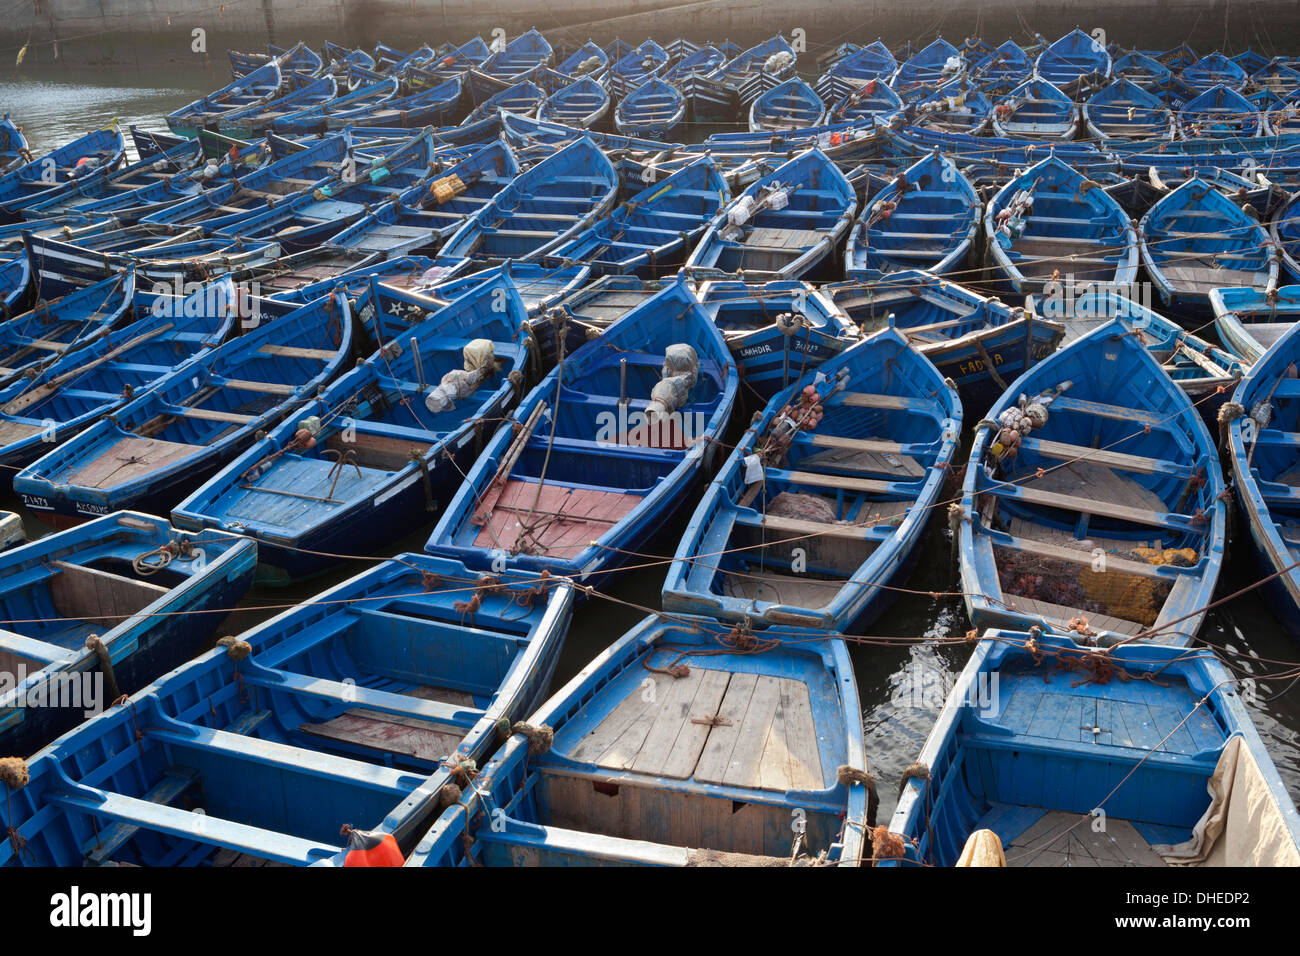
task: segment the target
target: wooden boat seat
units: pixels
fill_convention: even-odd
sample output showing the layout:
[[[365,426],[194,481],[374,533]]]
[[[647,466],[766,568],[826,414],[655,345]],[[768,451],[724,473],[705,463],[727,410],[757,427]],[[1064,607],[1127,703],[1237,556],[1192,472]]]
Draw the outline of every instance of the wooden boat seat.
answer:
[[[1067,394],[1056,396],[1051,405],[1051,411],[1071,411],[1094,416],[1156,426],[1164,425],[1168,422],[1177,420],[1177,416],[1172,417],[1160,415],[1141,409],[1111,405],[1072,397]]]
[[[1121,505],[1109,500],[1097,500],[1083,496],[1042,490],[1030,486],[991,482],[985,481],[986,487],[979,489],[980,494],[1006,498],[1027,504],[1115,519],[1148,526],[1165,528],[1203,535],[1207,527],[1195,524],[1191,516]]]
[[[89,865],[102,865],[112,861],[113,855],[139,832],[139,826],[129,822],[117,822],[101,830],[82,847]],[[199,779],[198,771],[192,768],[180,767],[170,767],[164,773],[162,779],[143,796],[142,800],[161,805],[171,805]]]
[[[765,471],[769,481],[786,482],[793,484],[834,489],[840,491],[873,494],[912,494],[906,483],[836,474],[826,474],[804,470],[791,470],[768,467]]]
[[[851,392],[841,391],[833,394],[824,401],[824,405],[829,406],[841,405],[886,410],[914,411],[929,412],[936,410],[935,400],[894,395]]]
[[[1092,552],[1053,544],[1049,542],[1023,537],[1016,537],[995,533],[990,536],[995,548],[1017,551],[1091,567],[1096,560]],[[1194,573],[1193,569],[1154,565],[1146,562],[1121,557],[1107,553],[1104,557],[1104,571],[1128,574],[1170,582],[1173,577]],[[1165,567],[1165,573],[1161,572],[1160,567]]]
[[[180,405],[167,405],[168,414],[176,415],[187,418],[230,423],[235,424],[248,424],[257,420],[259,416],[251,415]]]
[[[337,350],[303,348],[269,344],[261,346],[258,351],[268,355],[291,358],[313,359],[327,361],[334,359],[338,354]]]
[[[0,629],[0,664],[11,673],[17,670],[16,664],[20,661],[42,665],[73,662],[80,656],[82,652],[53,643],[33,638],[8,630]]]
[[[772,534],[768,543],[777,543],[786,538],[804,539],[811,536],[846,541],[863,542],[883,540],[893,532],[892,522],[874,520],[869,523],[842,522],[828,523],[761,513],[756,519],[739,512],[736,519],[736,526],[760,528]]]
[[[420,719],[439,725],[464,730],[470,729],[483,714],[482,710],[404,694],[377,690],[354,683],[346,683],[269,667],[255,662],[251,668],[246,660],[244,668],[244,681],[252,685],[340,703],[349,703],[380,713]]]
[[[1172,474],[1182,477],[1190,477],[1196,469],[1186,463],[1146,457],[1025,436],[1020,442],[1020,452],[1032,451],[1044,457],[1064,461],[1078,459],[1120,470],[1146,474]]]

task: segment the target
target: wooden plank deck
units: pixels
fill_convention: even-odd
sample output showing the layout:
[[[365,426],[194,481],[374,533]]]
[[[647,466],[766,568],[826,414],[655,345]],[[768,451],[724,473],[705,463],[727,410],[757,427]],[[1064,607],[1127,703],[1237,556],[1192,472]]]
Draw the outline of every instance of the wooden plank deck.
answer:
[[[1077,814],[1052,811],[1045,814],[1034,824],[1006,844],[1004,851],[1008,867],[1165,867],[1165,862],[1153,852],[1150,845],[1128,821],[1107,817],[1105,832],[1093,832],[1090,822]]]
[[[830,785],[821,761],[808,686],[799,680],[692,666],[687,677],[657,681],[655,700],[644,701],[640,683],[567,756],[613,770],[781,792],[793,789],[818,790]]]
[[[188,456],[202,452],[203,447],[151,438],[143,438],[131,436],[120,439],[104,452],[69,475],[66,483],[91,488],[108,488],[130,481],[155,471],[159,471]]]
[[[461,743],[462,736],[430,728],[428,721],[362,708],[354,708],[329,721],[303,724],[297,729],[313,736],[390,753],[431,761],[440,761],[454,752]],[[475,706],[472,696],[465,692],[435,687],[419,687],[407,693],[410,697],[447,703],[471,708]]]

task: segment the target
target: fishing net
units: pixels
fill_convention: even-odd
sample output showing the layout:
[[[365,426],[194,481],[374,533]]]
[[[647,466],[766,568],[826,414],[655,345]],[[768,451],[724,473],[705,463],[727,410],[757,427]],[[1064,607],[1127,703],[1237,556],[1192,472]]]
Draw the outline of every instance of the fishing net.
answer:
[[[815,495],[787,492],[781,492],[770,501],[765,512],[770,515],[826,523],[833,523],[837,520],[834,506],[825,499]]]
[[[1194,549],[1163,549],[1137,546],[1125,553],[1098,553],[1089,541],[1081,541],[1072,545],[1082,552],[1096,556],[1090,565],[1017,551],[996,551],[1000,584],[1004,594],[1023,597],[1089,613],[1111,616],[1146,626],[1154,625],[1172,586],[1160,580],[1106,569],[1105,558],[1112,557],[1148,563],[1154,566],[1167,565],[1182,567],[1193,566],[1199,557]]]

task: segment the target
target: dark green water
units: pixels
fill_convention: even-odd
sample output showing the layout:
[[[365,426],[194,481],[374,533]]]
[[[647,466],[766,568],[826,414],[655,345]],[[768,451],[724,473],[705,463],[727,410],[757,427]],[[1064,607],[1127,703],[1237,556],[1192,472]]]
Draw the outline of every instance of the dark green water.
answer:
[[[862,705],[869,766],[878,778],[881,801],[879,820],[886,823],[893,808],[902,769],[915,760],[951,684],[969,656],[969,645],[936,643],[965,634],[970,626],[960,599],[931,599],[929,592],[954,590],[951,550],[944,521],[936,519],[927,531],[915,569],[902,586],[921,594],[903,594],[871,629],[871,636],[895,639],[889,645],[859,643],[851,647]],[[23,127],[37,154],[113,119],[164,130],[161,116],[228,80],[223,59],[214,57],[215,69],[160,72],[103,69],[10,76],[0,81],[0,111],[9,112]],[[631,572],[612,587],[610,600],[597,600],[577,612],[557,674],[557,687],[644,615],[638,608],[656,608],[665,570],[650,568]],[[1286,670],[1275,662],[1300,660],[1300,649],[1284,632],[1258,597],[1250,594],[1210,613],[1201,633],[1202,639],[1223,651],[1241,674],[1255,675]],[[1250,709],[1294,800],[1300,798],[1300,694],[1287,683],[1258,679]],[[356,562],[307,585],[284,590],[254,589],[218,633],[233,633],[363,568]],[[1220,585],[1220,595],[1230,594],[1252,581],[1244,543],[1231,555]],[[401,540],[391,551],[421,551],[432,524]],[[682,513],[665,538],[671,542],[680,536],[690,513]],[[965,409],[967,425],[977,422],[985,409]],[[0,500],[0,508],[21,511],[17,499]],[[47,529],[28,519],[29,535],[43,534]],[[712,127],[698,132],[701,136],[733,127]]]

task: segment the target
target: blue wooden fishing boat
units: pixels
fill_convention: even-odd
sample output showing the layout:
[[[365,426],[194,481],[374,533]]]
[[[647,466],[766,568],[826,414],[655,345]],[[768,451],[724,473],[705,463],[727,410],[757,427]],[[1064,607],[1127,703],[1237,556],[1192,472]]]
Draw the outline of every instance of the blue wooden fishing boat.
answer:
[[[724,340],[684,281],[678,280],[569,356],[524,399],[514,417],[523,425],[499,429],[447,506],[425,547],[428,552],[454,557],[475,568],[511,567],[532,572],[571,575],[593,586],[640,551],[684,503],[708,467],[737,400],[738,374]]]
[[[17,221],[18,212],[28,206],[48,200],[75,189],[83,179],[104,177],[121,164],[125,156],[125,140],[117,124],[90,132],[27,163],[0,176],[0,217],[6,222]]]
[[[585,135],[519,175],[474,214],[445,242],[441,255],[448,258],[463,257],[489,263],[526,258],[529,254],[581,231],[613,207],[618,191],[618,175],[602,151]]]
[[[1251,74],[1250,79],[1251,85],[1285,98],[1300,89],[1300,71],[1293,65],[1276,59],[1270,61]]]
[[[1018,295],[1040,291],[1045,283],[1070,277],[1077,283],[1090,282],[1127,289],[1135,281],[1139,256],[1137,236],[1123,208],[1103,189],[1089,186],[1084,176],[1053,154],[1007,182],[989,202],[984,216],[984,231],[987,238],[988,262],[1001,286]]]
[[[887,122],[889,118],[903,110],[904,104],[896,92],[882,80],[873,78],[865,81],[857,87],[847,91],[835,101],[825,116],[823,121],[833,123],[862,121],[875,122]]]
[[[354,126],[375,126],[414,129],[447,125],[457,113],[461,99],[461,78],[455,75],[436,85],[405,96],[398,96],[341,110],[329,110],[324,114],[325,129],[344,129]]]
[[[168,128],[177,135],[194,136],[200,128],[217,127],[224,115],[251,107],[259,107],[268,103],[276,96],[283,84],[282,68],[276,59],[270,59],[267,63],[236,79],[221,89],[200,98],[168,114],[165,118]]]
[[[1011,40],[1007,40],[1002,44],[973,71],[973,80],[989,95],[999,95],[1007,93],[1029,79],[1035,69],[1033,61],[1023,48]]]
[[[499,739],[498,731],[528,714],[544,696],[564,641],[572,605],[572,589],[505,572],[492,589],[454,562],[405,553],[323,593],[320,602],[304,604],[217,647],[60,739],[30,759],[31,784],[12,795],[0,818],[28,847],[19,855],[10,840],[0,850],[0,865],[94,865],[113,863],[156,866],[339,865],[348,860],[352,827],[392,838],[397,854],[410,849],[445,803],[444,787],[469,787],[469,777]]]
[[[959,75],[965,68],[964,60],[957,48],[941,37],[937,37],[934,41],[902,62],[889,83],[905,101],[909,101]]]
[[[536,251],[529,257],[551,267],[579,263],[589,265],[595,274],[639,275],[648,277],[668,272],[682,263],[696,240],[730,198],[730,190],[711,159],[702,157],[663,180],[650,185],[582,232]]]
[[[886,838],[874,847],[877,865],[904,866],[1294,866],[1300,864],[1300,817],[1236,688],[1236,680],[1211,651],[1131,644],[1101,652],[1066,638],[1034,632],[989,631],[979,643],[953,687],[915,765],[927,768],[925,776],[906,780]]]
[[[763,631],[764,653],[752,653],[736,645],[727,628],[705,618],[660,619],[651,615],[614,643],[529,718],[529,729],[543,722],[555,732],[550,747],[540,755],[524,729],[510,738],[457,803],[442,814],[408,860],[410,866],[730,866],[858,865],[870,816],[859,705],[850,659],[842,639],[811,640],[790,628]],[[647,698],[643,686],[648,674],[656,691]]]
[[[523,80],[502,90],[485,100],[462,121],[466,124],[476,123],[488,117],[495,116],[502,110],[510,113],[527,117],[535,116],[547,99],[547,92],[531,80]]]
[[[653,40],[648,39],[636,48],[629,51],[615,61],[610,68],[608,78],[609,95],[621,99],[650,79],[659,76],[669,61],[669,53]]]
[[[615,125],[619,133],[630,136],[662,140],[676,133],[685,116],[686,101],[681,91],[664,81],[652,78],[633,90],[617,104],[615,112]]]
[[[1045,318],[1060,321],[1065,327],[1064,345],[1068,345],[1097,327],[1113,320],[1120,320],[1147,349],[1169,377],[1185,391],[1207,424],[1215,422],[1220,407],[1236,387],[1249,364],[1228,351],[1213,345],[1135,299],[1142,287],[1131,290],[1105,289],[1099,292],[1086,285],[1070,288],[1058,284],[1041,297],[1027,299],[1026,308]]]
[[[440,44],[432,56],[417,63],[410,63],[402,69],[399,77],[407,93],[412,93],[435,86],[448,79],[462,78],[467,71],[478,67],[492,52],[480,37],[476,37],[477,43],[481,45],[483,53],[482,59],[478,59],[478,51],[467,53],[449,43]],[[465,49],[475,50],[472,40]]]
[[[373,82],[359,86],[327,103],[306,106],[272,121],[272,129],[277,133],[293,136],[302,136],[322,132],[327,129],[329,118],[338,113],[360,110],[372,111],[381,108],[384,103],[396,97],[400,89],[400,82],[395,78],[380,77]]]
[[[1175,47],[1162,51],[1144,51],[1177,73],[1194,62],[1201,56],[1185,42]]]
[[[1193,640],[1211,601],[1224,556],[1227,512],[1222,493],[1225,487],[1215,444],[1195,407],[1124,321],[1114,320],[1094,329],[1016,379],[977,428],[963,485],[958,542],[963,590],[972,623],[978,628],[1034,626],[1107,644],[1133,638],[1184,646]]]
[[[1249,74],[1240,64],[1220,53],[1216,52],[1205,56],[1180,71],[1179,78],[1183,83],[1197,93],[1219,86],[1224,86],[1231,89],[1240,90],[1248,83]]]
[[[297,192],[242,213],[236,212],[204,220],[205,231],[213,237],[226,237],[252,243],[263,241],[278,243],[286,253],[316,249],[352,224],[392,211],[397,200],[407,198],[414,200],[422,196],[431,171],[431,144],[425,136],[417,133],[368,163],[345,159],[341,167],[329,173],[328,164],[315,169],[328,174],[311,188],[304,186]]]
[[[1239,356],[1245,366],[1253,365],[1300,320],[1300,285],[1287,285],[1271,290],[1234,286],[1210,289],[1208,296],[1215,318],[1215,326],[1219,339],[1232,354]]]
[[[1255,105],[1234,89],[1220,85],[1211,88],[1189,100],[1177,114],[1180,131],[1183,137],[1206,137],[1216,139],[1235,139],[1239,137],[1265,136],[1270,133],[1266,120]]]
[[[877,282],[850,281],[822,286],[824,294],[864,335],[892,326],[938,369],[943,377],[955,383],[966,408],[987,409],[1016,377],[1054,351],[1066,332],[1062,322],[1033,314],[1032,310],[1008,307],[998,299],[990,299],[959,284],[921,271],[892,272]]]
[[[201,167],[203,158],[197,140],[185,140],[182,144],[170,150],[98,175],[82,177],[74,185],[51,196],[22,203],[22,215],[28,219],[42,219],[72,212],[89,214],[112,213],[122,222],[134,221],[146,208],[156,208],[163,202],[177,200],[202,188],[205,174]]]
[[[342,231],[325,240],[328,245],[364,253],[380,253],[390,258],[432,248],[456,230],[513,179],[520,169],[505,141],[497,140],[413,187],[383,202]]]
[[[538,119],[583,129],[600,125],[604,121],[610,106],[610,93],[600,83],[589,77],[583,77],[547,97],[537,110]]]
[[[1292,281],[1300,282],[1300,191],[1275,212],[1269,226],[1270,236],[1278,246],[1281,263]]]
[[[1139,233],[1143,263],[1163,302],[1179,318],[1193,318],[1210,314],[1209,292],[1212,288],[1235,285],[1264,289],[1277,286],[1279,274],[1278,253],[1261,224],[1221,192],[1196,175],[1156,203],[1140,222]]]
[[[749,118],[750,132],[779,131],[798,129],[819,125],[826,119],[826,106],[815,90],[800,78],[796,76],[777,85],[760,94],[750,103]]]
[[[962,411],[957,392],[896,330],[880,331],[809,371],[769,401],[760,419],[745,433],[700,502],[677,549],[663,592],[663,608],[727,620],[848,632],[868,625],[889,601],[888,585],[903,571],[941,493],[960,438]]]
[[[23,214],[34,219],[36,230],[49,219],[75,216],[83,225],[92,220],[102,221],[111,216],[121,227],[133,225],[146,216],[197,195],[206,189],[230,181],[234,177],[221,174],[208,178],[207,171],[210,167],[196,164],[189,168],[152,177],[141,167],[139,177],[143,184],[129,190],[115,191],[110,188],[111,177],[87,188],[85,194],[68,194],[63,201],[69,204],[65,209],[57,200],[47,220],[45,213],[32,209]],[[172,161],[157,157],[153,162],[168,163]]]
[[[28,142],[21,129],[6,112],[0,122],[0,173],[9,173],[32,159]]]
[[[1300,350],[1300,325],[1292,324],[1254,364],[1231,398],[1238,416],[1228,427],[1228,451],[1238,498],[1249,530],[1253,560],[1260,573],[1265,601],[1290,634],[1300,634],[1295,611],[1300,602],[1300,511],[1297,479],[1300,394],[1295,371]]]
[[[784,81],[794,75],[797,56],[795,50],[785,38],[778,34],[735,55],[711,75],[711,79],[736,92],[741,103],[748,103],[762,92]]]
[[[503,82],[511,84],[523,78],[532,70],[549,64],[554,52],[551,46],[537,30],[531,29],[512,40],[502,48],[494,51],[477,69],[466,74],[466,89],[473,103],[478,104],[496,92],[496,86]]]
[[[326,71],[338,76],[347,74],[348,68],[354,66],[359,66],[372,71],[376,68],[373,56],[364,50],[349,48],[326,40],[323,45],[322,52],[322,61],[325,65]],[[483,40],[476,38],[481,45]]]
[[[726,55],[714,46],[706,45],[676,60],[661,74],[660,78],[684,91],[686,82],[693,76],[707,76],[719,70],[726,62]]]
[[[1153,93],[1169,89],[1174,79],[1173,74],[1167,66],[1155,58],[1136,51],[1131,51],[1114,59],[1112,74],[1115,78],[1127,80],[1148,91]]]
[[[153,387],[161,379],[222,342],[233,327],[238,311],[238,293],[228,276],[196,290],[183,299],[136,291],[133,306],[138,319],[117,330],[110,330],[69,353],[58,355],[29,377],[19,377],[0,389],[0,481],[7,486],[14,473],[123,404]]]
[[[263,103],[257,103],[244,108],[223,113],[216,124],[218,130],[226,135],[244,137],[258,135],[272,128],[275,120],[308,107],[331,103],[339,94],[339,83],[332,74],[303,84]]]
[[[938,130],[974,136],[978,135],[991,123],[994,107],[985,94],[966,77],[960,77],[918,99],[906,113],[917,126]]]
[[[8,679],[0,691],[0,753],[25,755],[36,752],[60,734],[191,657],[207,644],[214,629],[251,584],[257,545],[246,539],[214,531],[193,537],[178,535],[162,518],[121,511],[76,529],[45,537],[0,555],[0,596],[8,622],[0,641],[0,657]]]
[[[719,277],[740,272],[750,281],[805,278],[829,259],[847,233],[857,206],[854,189],[839,169],[820,149],[812,148],[801,153],[753,183],[717,216],[686,262],[686,270],[697,277]]]
[[[1059,87],[1085,80],[1104,82],[1110,78],[1113,67],[1112,58],[1103,43],[1076,28],[1053,43],[1040,53],[1035,63],[1035,74],[1045,80]]]
[[[214,274],[230,273],[244,280],[253,268],[264,265],[280,255],[279,247],[273,243],[249,242],[226,238],[201,239],[198,226],[150,234],[148,226],[137,226],[126,230],[79,238],[75,244],[29,233],[24,234],[35,296],[50,300],[108,280],[127,271],[134,271],[137,285],[142,288],[160,285],[170,288],[184,288],[186,283],[207,281]]]
[[[890,272],[920,269],[941,276],[958,270],[967,258],[979,229],[983,206],[977,192],[953,161],[935,151],[901,173],[889,186],[877,193],[851,231],[845,254],[845,276],[850,279],[877,279]]]
[[[1172,140],[1176,132],[1176,124],[1172,113],[1163,100],[1128,79],[1117,78],[1094,94],[1082,107],[1082,119],[1089,135],[1099,139],[1123,138]]]
[[[722,333],[738,365],[746,390],[766,401],[818,365],[852,345],[860,335],[854,325],[810,283],[786,280],[755,284],[737,280],[714,280],[701,283],[697,291],[702,307]]]
[[[1247,73],[1252,75],[1271,61],[1268,56],[1248,46],[1243,52],[1233,55],[1230,59],[1235,63],[1241,66]]]
[[[829,67],[816,84],[817,93],[827,102],[832,102],[855,90],[860,89],[871,80],[876,80],[884,86],[898,69],[898,63],[883,42],[878,40],[849,52]]]
[[[409,54],[381,42],[376,44],[372,57],[376,64],[376,69],[383,73],[398,77],[404,76],[410,68],[432,65],[438,54],[426,43]]]
[[[532,311],[529,328],[537,342],[541,368],[549,368],[557,364],[561,346],[567,354],[575,351],[623,316],[632,311],[664,288],[665,281],[647,280],[634,276],[613,274],[598,277],[589,282],[578,283],[546,299],[541,307]]]
[[[189,199],[168,206],[141,218],[142,223],[178,225],[200,224],[207,228],[217,229],[239,217],[267,206],[269,201],[278,201],[287,196],[325,184],[326,180],[343,172],[351,143],[347,133],[325,136],[305,149],[260,167],[235,180],[205,190]]]
[[[131,308],[136,278],[133,271],[127,270],[53,300],[38,299],[32,309],[0,323],[0,381],[10,380],[15,376],[41,370],[63,355],[73,353],[104,336],[121,321]],[[29,426],[38,432],[44,425]]]
[[[163,515],[265,430],[335,376],[352,354],[352,315],[345,296],[329,296],[270,321],[259,321],[237,338],[173,371],[150,389],[24,469],[13,481],[28,508],[49,523],[66,524],[129,506]]]
[[[429,521],[475,460],[483,440],[521,398],[529,353],[524,337],[526,308],[507,277],[499,275],[440,308],[424,297],[389,289],[371,277],[371,297],[357,318],[380,348],[280,424],[172,510],[177,527],[194,530],[216,528],[254,537],[259,543],[260,579],[282,585],[328,568],[336,561],[327,554],[375,554],[407,530]]]
[[[559,73],[578,78],[586,77],[599,80],[606,72],[610,63],[610,59],[603,49],[593,41],[589,39],[558,63],[555,68]]]
[[[308,80],[317,75],[324,68],[324,62],[320,54],[310,48],[303,42],[299,42],[290,48],[283,48],[268,43],[268,50],[271,56],[278,61],[287,82]]]
[[[1075,138],[1080,123],[1078,108],[1068,96],[1051,83],[1035,76],[1018,86],[994,106],[992,125],[994,134],[999,137],[1062,140],[1071,140]]]

